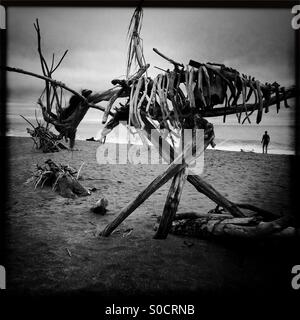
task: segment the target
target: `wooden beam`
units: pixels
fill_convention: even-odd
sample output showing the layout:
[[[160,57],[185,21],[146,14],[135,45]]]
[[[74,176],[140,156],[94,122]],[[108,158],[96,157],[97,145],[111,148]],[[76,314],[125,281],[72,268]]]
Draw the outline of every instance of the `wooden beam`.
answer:
[[[7,71],[12,72],[18,73],[30,76],[44,80],[64,89],[79,97],[84,101],[87,103],[88,107],[92,108],[97,109],[104,112],[105,108],[101,106],[97,105],[95,105],[95,103],[106,100],[109,100],[113,94],[117,91],[113,88],[104,92],[91,95],[87,99],[79,93],[73,89],[61,82],[46,76],[45,76],[31,72],[18,68],[10,67],[6,66],[4,67],[0,67],[1,70],[2,68]],[[109,114],[113,116],[114,115],[111,111]]]
[[[61,82],[48,77],[44,76],[31,72],[18,68],[10,67],[6,66],[4,67],[0,67],[7,71],[12,72],[14,72],[27,75],[41,79],[52,83],[57,86],[59,86],[79,97],[84,101],[87,99],[74,90],[70,88]]]

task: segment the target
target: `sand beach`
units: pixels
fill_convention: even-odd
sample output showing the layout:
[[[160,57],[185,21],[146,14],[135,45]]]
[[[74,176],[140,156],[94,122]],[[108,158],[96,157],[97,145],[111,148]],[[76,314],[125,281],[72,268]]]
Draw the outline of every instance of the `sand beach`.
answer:
[[[159,174],[165,169],[166,165],[99,165],[96,160],[97,142],[77,141],[73,152],[67,151],[44,154],[33,149],[32,139],[18,137],[8,137],[10,156],[6,229],[8,268],[8,291],[13,294],[33,294],[95,292],[104,296],[177,294],[182,292],[193,295],[199,292],[224,294],[235,293],[244,290],[262,293],[266,291],[283,293],[282,289],[290,290],[290,267],[294,261],[293,244],[286,240],[269,244],[234,241],[227,243],[212,240],[180,237],[170,234],[166,240],[153,240],[155,220],[161,215],[170,182],[157,191],[121,224],[109,238],[99,237],[99,233],[118,213],[131,200]],[[290,162],[293,156],[207,150],[205,154],[205,165],[203,177],[225,196],[236,202],[250,203],[276,213],[291,211],[290,190]],[[47,187],[34,189],[33,184],[24,184],[32,173],[37,163],[41,164],[49,158],[58,163],[68,164],[77,170],[84,161],[80,181],[84,187],[95,189],[90,196],[67,200]],[[196,191],[188,182],[184,188],[178,212],[194,211],[205,214],[215,207],[214,203]],[[89,210],[100,197],[105,197],[109,202],[107,214],[103,216],[93,213]]]

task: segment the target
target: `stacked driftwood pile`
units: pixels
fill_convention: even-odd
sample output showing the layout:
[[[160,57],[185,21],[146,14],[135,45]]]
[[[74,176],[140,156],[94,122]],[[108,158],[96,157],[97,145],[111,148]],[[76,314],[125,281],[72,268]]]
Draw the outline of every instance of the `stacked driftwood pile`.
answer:
[[[34,145],[37,150],[41,150],[45,153],[57,152],[61,150],[68,150],[68,147],[64,145],[61,141],[61,137],[51,132],[48,125],[45,125],[41,122],[37,120],[37,124],[35,127],[28,119],[24,118],[26,117],[20,116],[29,123],[32,128],[27,128],[27,131],[30,135],[33,141],[34,141]]]
[[[80,171],[78,172],[74,169],[67,165],[58,165],[50,159],[48,159],[43,166],[37,165],[32,177],[28,179],[26,183],[33,183],[35,188],[39,187],[50,186],[54,190],[58,192],[62,196],[68,198],[74,198],[77,196],[85,196],[90,195],[90,192],[80,184],[78,180]]]

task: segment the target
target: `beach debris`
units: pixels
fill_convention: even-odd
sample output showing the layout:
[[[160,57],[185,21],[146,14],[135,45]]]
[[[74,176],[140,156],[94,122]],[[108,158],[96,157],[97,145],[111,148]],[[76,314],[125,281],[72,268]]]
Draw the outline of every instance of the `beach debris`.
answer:
[[[114,234],[120,233],[123,232],[119,229],[116,229],[111,233]],[[101,229],[101,231],[102,231],[102,230]]]
[[[91,192],[96,192],[98,189],[96,187],[92,186],[93,187],[89,187],[88,190]]]
[[[94,137],[90,137],[92,138],[87,138],[86,141],[91,141],[95,142],[96,141]]]
[[[90,192],[84,187],[80,184],[76,178],[77,171],[68,165],[58,165],[48,158],[43,166],[40,165],[36,165],[36,170],[31,178],[24,183],[28,183],[32,182],[34,184],[34,188],[41,187],[43,189],[44,185],[51,186],[52,190],[56,191],[62,196],[68,198],[74,198],[78,196],[85,196],[90,195]]]
[[[127,229],[123,232],[122,238],[123,237],[129,237],[127,236],[131,235],[132,231],[133,233],[133,228],[131,227]]]
[[[69,249],[67,247],[66,250],[69,256],[72,257],[72,255]]]
[[[105,215],[107,211],[108,201],[107,199],[103,197],[104,198],[99,199],[96,203],[91,209],[92,212],[95,213],[103,215]]]
[[[226,214],[212,213],[204,214],[200,214],[193,212],[187,213],[177,214],[172,223],[170,231],[171,234],[200,238],[209,238],[213,237],[220,238],[230,238],[234,237],[239,238],[260,239],[265,238],[269,238],[273,236],[294,236],[297,234],[295,227],[291,227],[293,224],[293,218],[286,216],[280,217],[275,220],[269,221],[263,221],[263,217],[257,215],[250,217],[236,217]]]
[[[194,243],[190,241],[184,240],[183,244],[184,242],[184,246],[185,244],[187,247],[191,247],[195,244]]]
[[[26,118],[24,116],[20,115],[32,128],[27,128],[27,133],[29,133],[34,143],[35,148],[38,150],[42,150],[42,152],[47,153],[57,152],[61,150],[66,150],[70,149],[61,142],[61,137],[51,132],[49,128],[36,118],[37,125],[36,126]]]
[[[191,212],[177,213],[173,218],[169,232],[176,235],[192,237],[205,239],[214,237],[217,238],[237,238],[260,239],[265,239],[277,237],[299,237],[300,230],[292,216],[282,214],[277,214],[260,208],[250,204],[240,203],[234,204],[241,209],[247,210],[252,212],[242,217],[235,217],[223,208],[219,206],[211,210],[209,210],[207,214],[203,214],[195,212]],[[157,232],[162,220],[162,216],[157,216],[157,221],[153,228]]]
[[[219,206],[221,205],[217,205],[214,209],[212,209],[207,213],[212,214],[210,213],[220,214],[224,213],[227,211],[223,208]]]
[[[95,237],[99,237],[100,236],[102,231],[102,227],[98,224],[97,223],[94,234]]]
[[[80,167],[77,173],[76,179],[79,180],[80,178],[80,173],[82,168],[85,163],[86,162],[83,162]]]

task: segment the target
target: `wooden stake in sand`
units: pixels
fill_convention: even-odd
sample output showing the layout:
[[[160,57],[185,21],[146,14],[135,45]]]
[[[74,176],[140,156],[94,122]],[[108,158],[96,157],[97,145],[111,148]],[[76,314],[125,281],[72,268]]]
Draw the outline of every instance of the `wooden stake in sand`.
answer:
[[[165,239],[167,236],[172,225],[172,223],[176,214],[180,199],[183,188],[186,178],[186,173],[187,169],[185,168],[174,176],[166,201],[163,212],[159,227],[154,237],[156,239]]]

